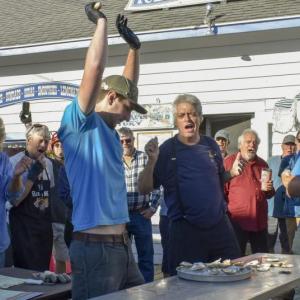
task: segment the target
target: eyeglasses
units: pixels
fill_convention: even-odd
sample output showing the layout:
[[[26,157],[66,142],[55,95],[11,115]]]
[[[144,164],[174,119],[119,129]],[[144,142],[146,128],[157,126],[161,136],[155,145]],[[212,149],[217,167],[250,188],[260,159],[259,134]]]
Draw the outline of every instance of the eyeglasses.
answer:
[[[120,140],[122,144],[128,144],[132,142],[132,139],[130,138],[126,138],[128,139],[122,139]]]

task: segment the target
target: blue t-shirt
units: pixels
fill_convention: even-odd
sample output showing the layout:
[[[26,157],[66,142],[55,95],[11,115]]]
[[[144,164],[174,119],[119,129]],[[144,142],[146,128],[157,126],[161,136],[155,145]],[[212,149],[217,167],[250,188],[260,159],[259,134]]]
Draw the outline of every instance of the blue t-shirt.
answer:
[[[270,169],[272,169],[272,176],[273,186],[275,190],[276,194],[277,193],[277,189],[282,185],[281,179],[279,175],[279,171],[281,164],[282,157],[279,155],[275,156],[273,156],[269,158],[267,163],[268,163]],[[284,207],[280,205],[282,201],[280,198],[282,192],[278,193],[277,197],[274,196],[269,199],[267,199],[268,203],[268,216],[274,216],[274,208],[275,206],[277,216],[278,214],[282,215],[284,213],[281,211],[276,210]],[[275,199],[278,200],[280,199],[280,202],[280,203],[276,204],[274,204]]]
[[[299,217],[300,215],[300,197],[293,197],[291,198],[287,196],[285,192],[285,188],[283,186],[284,193],[282,193],[282,197],[284,197],[284,200],[283,213],[281,217]],[[294,170],[295,163],[300,160],[298,160],[299,155],[299,151],[298,153],[289,155],[284,157],[281,162],[281,164],[279,170],[279,175],[280,177],[282,173],[285,169]]]
[[[225,210],[225,205],[223,185],[223,177],[224,169],[222,156],[219,147],[213,139],[203,135],[197,145],[186,145],[180,142],[177,137],[171,138],[161,145],[158,160],[154,172],[154,187],[157,188],[162,185],[164,189],[164,199],[168,208],[168,217],[172,220],[176,220],[184,217],[191,223],[203,228],[208,228],[218,223],[224,214]],[[182,207],[177,196],[176,179],[178,183]]]
[[[296,176],[300,176],[300,161],[299,156],[300,158],[300,151],[296,156],[295,154],[294,165],[292,169],[292,175]]]
[[[58,133],[64,149],[65,162],[65,166],[71,190],[71,195],[73,203],[73,207],[72,222],[74,226],[74,231],[80,231],[92,228],[101,225],[123,224],[129,221],[128,214],[125,179],[122,158],[122,150],[119,138],[117,132],[109,127],[99,115],[95,111],[86,116],[80,109],[77,97],[73,102],[66,108],[61,122],[61,126]]]

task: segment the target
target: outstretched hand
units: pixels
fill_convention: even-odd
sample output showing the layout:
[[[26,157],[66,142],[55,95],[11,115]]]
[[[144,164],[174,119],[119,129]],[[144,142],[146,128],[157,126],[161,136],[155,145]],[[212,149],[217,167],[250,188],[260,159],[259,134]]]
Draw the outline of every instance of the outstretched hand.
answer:
[[[230,175],[233,177],[240,175],[243,171],[244,168],[247,163],[241,156],[241,154],[239,151],[238,153],[232,167],[230,171]]]
[[[85,5],[85,10],[86,14],[91,22],[97,24],[98,20],[99,19],[101,18],[106,19],[106,17],[103,12],[100,11],[101,7],[101,3],[99,2],[92,2]]]
[[[138,37],[137,36],[127,25],[127,19],[124,15],[118,14],[116,21],[116,26],[120,35],[128,44],[132,49],[139,49],[141,46],[141,44]]]

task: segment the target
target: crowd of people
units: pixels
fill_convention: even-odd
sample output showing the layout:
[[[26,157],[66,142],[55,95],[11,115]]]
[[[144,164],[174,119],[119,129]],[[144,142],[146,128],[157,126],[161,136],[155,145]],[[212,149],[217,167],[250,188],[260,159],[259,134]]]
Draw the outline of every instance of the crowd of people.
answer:
[[[143,152],[135,149],[134,134],[129,128],[115,128],[123,121],[129,121],[132,110],[142,114],[148,113],[138,102],[139,56],[140,40],[127,25],[127,19],[119,14],[116,21],[118,32],[130,47],[123,74],[102,78],[107,60],[107,20],[99,5],[90,2],[85,8],[87,17],[97,26],[86,56],[84,71],[78,95],[65,110],[59,130],[51,135],[47,125],[32,123],[31,116],[21,112],[20,119],[26,126],[26,150],[9,158],[0,151],[0,267],[4,266],[5,253],[11,241],[14,266],[39,271],[48,270],[52,253],[56,262],[56,273],[66,272],[66,263],[70,258],[72,270],[72,299],[87,299],[154,280],[153,244],[151,218],[160,206],[160,228],[163,251],[162,271],[165,277],[176,275],[176,268],[182,261],[195,262],[208,262],[218,259],[234,259],[246,254],[246,247],[249,242],[252,252],[273,252],[278,233],[282,252],[291,254],[298,219],[300,200],[300,159],[300,131],[296,136],[286,135],[282,142],[282,155],[271,157],[268,163],[257,155],[260,140],[257,132],[251,129],[243,130],[238,139],[238,152],[229,154],[230,134],[224,129],[217,132],[213,138],[200,134],[199,128],[203,120],[202,106],[199,98],[189,94],[178,95],[173,103],[174,119],[178,134],[159,145],[156,137],[148,141]],[[134,236],[138,258],[136,265],[131,247],[131,241]],[[0,118],[0,144],[5,140],[4,124]],[[262,172],[270,171],[271,167],[273,174],[262,183]],[[6,208],[9,209],[9,236],[6,219]]]

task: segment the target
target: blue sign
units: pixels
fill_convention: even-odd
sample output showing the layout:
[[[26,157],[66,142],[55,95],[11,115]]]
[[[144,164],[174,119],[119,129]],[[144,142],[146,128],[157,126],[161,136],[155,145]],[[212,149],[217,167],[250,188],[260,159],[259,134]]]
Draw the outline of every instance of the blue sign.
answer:
[[[0,92],[0,107],[11,105],[24,101],[28,101],[46,99],[52,98],[68,99],[72,100],[77,94],[79,89],[78,85],[71,84],[59,82],[53,82],[49,83],[43,83],[30,85],[26,85],[19,87],[6,90]]]

